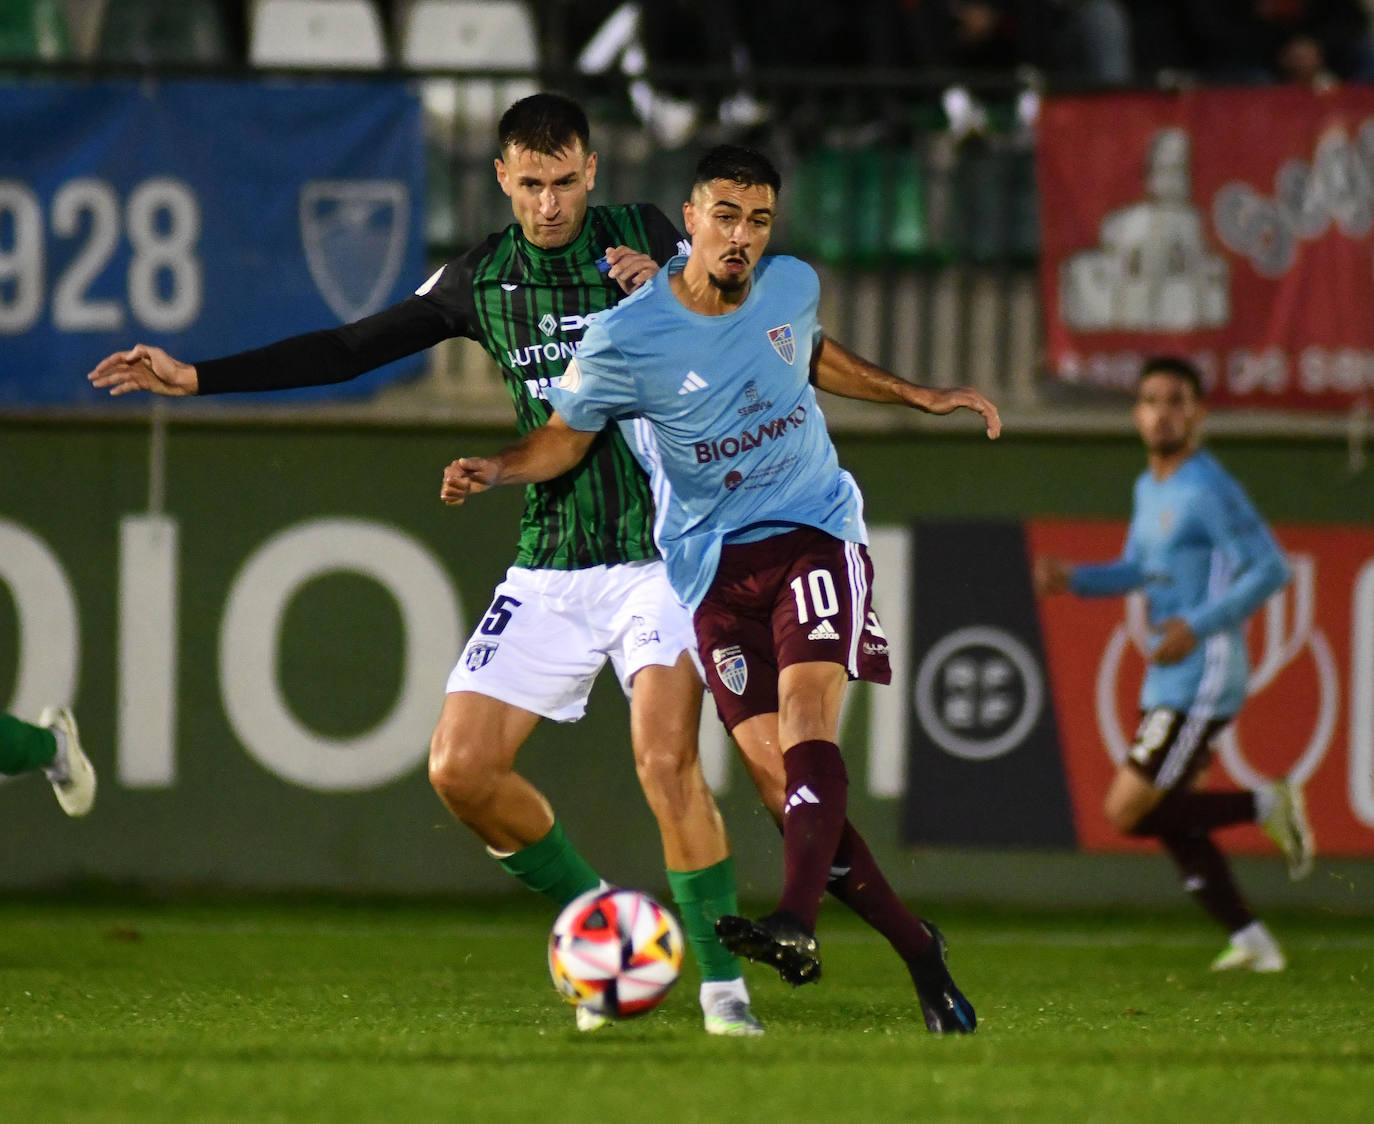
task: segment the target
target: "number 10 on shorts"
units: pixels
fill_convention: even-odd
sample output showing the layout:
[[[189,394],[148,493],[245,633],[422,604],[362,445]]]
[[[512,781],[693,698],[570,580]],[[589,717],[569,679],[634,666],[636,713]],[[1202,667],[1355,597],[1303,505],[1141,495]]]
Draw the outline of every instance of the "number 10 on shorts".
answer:
[[[800,575],[791,581],[790,586],[796,602],[798,624],[807,624],[813,614],[817,618],[833,617],[838,613],[839,605],[833,578],[828,570],[817,568],[804,577]],[[808,592],[811,605],[808,609]]]

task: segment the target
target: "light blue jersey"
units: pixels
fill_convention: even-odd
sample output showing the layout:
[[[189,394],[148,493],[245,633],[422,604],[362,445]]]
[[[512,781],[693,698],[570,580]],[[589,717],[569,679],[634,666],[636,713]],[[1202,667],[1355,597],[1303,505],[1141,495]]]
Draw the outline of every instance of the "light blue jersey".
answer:
[[[553,407],[573,429],[599,432],[609,419],[618,421],[629,445],[652,479],[656,509],[655,539],[666,560],[671,584],[684,602],[695,609],[711,586],[723,542],[755,541],[801,526],[813,526],[839,539],[866,544],[861,497],[854,479],[841,468],[809,380],[811,357],[822,336],[817,320],[819,281],[811,267],[792,257],[774,256],[759,260],[747,298],[731,313],[713,317],[688,310],[671,291],[670,276],[684,268],[686,258],[673,258],[651,281],[588,327],[575,358],[548,394]]]
[[[1169,618],[1182,617],[1199,640],[1196,649],[1180,663],[1169,665],[1150,664],[1142,689],[1141,708],[1167,707],[1182,711],[1205,711],[1214,718],[1234,716],[1244,700],[1249,669],[1244,634],[1244,621],[1287,581],[1289,572],[1280,548],[1241,487],[1209,452],[1200,449],[1162,482],[1146,471],[1135,482],[1133,515],[1123,556],[1115,563],[1077,567],[1070,587],[1076,593],[1092,596],[1120,594],[1144,588],[1150,626],[1156,628]]]

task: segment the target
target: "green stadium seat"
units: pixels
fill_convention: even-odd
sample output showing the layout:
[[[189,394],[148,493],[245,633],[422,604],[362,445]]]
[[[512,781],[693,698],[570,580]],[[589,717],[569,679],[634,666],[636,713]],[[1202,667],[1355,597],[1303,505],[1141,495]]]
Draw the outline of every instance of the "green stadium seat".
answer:
[[[97,35],[96,55],[100,60],[149,64],[165,63],[221,65],[232,60],[228,35],[221,12],[215,0],[176,0],[175,4],[161,0],[106,0]]]
[[[1039,248],[1038,210],[1032,152],[1020,148],[988,147],[962,153],[954,171],[951,196],[953,241],[958,258],[978,264],[1026,264],[1035,261]]]
[[[809,155],[795,171],[795,206],[788,209],[795,216],[788,241],[794,253],[832,264],[882,265],[923,263],[941,255],[928,226],[925,170],[919,155],[910,149],[889,147],[865,149],[822,148]]]
[[[70,57],[70,41],[65,15],[59,0],[0,0],[0,59],[23,60],[58,60]]]

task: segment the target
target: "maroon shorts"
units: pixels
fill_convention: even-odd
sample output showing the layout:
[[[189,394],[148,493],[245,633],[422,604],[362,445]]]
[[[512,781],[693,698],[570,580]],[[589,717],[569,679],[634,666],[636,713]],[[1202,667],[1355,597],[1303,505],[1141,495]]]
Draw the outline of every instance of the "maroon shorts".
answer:
[[[871,604],[872,564],[864,545],[843,541],[813,528],[802,528],[758,541],[724,546],[716,575],[694,618],[698,649],[708,685],[723,723],[731,730],[744,719],[778,711],[778,675],[781,668],[801,662],[834,662],[846,668],[850,678],[886,684],[891,680],[887,640]]]
[[[1128,755],[1128,764],[1160,790],[1187,789],[1193,780],[1211,762],[1213,739],[1232,721],[1232,717],[1199,717],[1163,706],[1144,712]]]

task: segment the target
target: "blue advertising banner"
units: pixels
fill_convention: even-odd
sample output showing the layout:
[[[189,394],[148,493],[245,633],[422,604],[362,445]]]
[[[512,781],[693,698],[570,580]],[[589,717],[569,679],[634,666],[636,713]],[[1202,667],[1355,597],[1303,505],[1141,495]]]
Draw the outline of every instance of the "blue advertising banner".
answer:
[[[397,81],[263,82],[216,80],[90,82],[10,79],[0,85],[0,404],[91,403],[94,395],[83,376],[101,357],[139,342],[156,344],[191,363],[360,318],[402,298],[424,281],[422,120],[419,101],[410,85]],[[271,400],[356,396],[424,365],[418,356],[349,383],[272,395]]]

